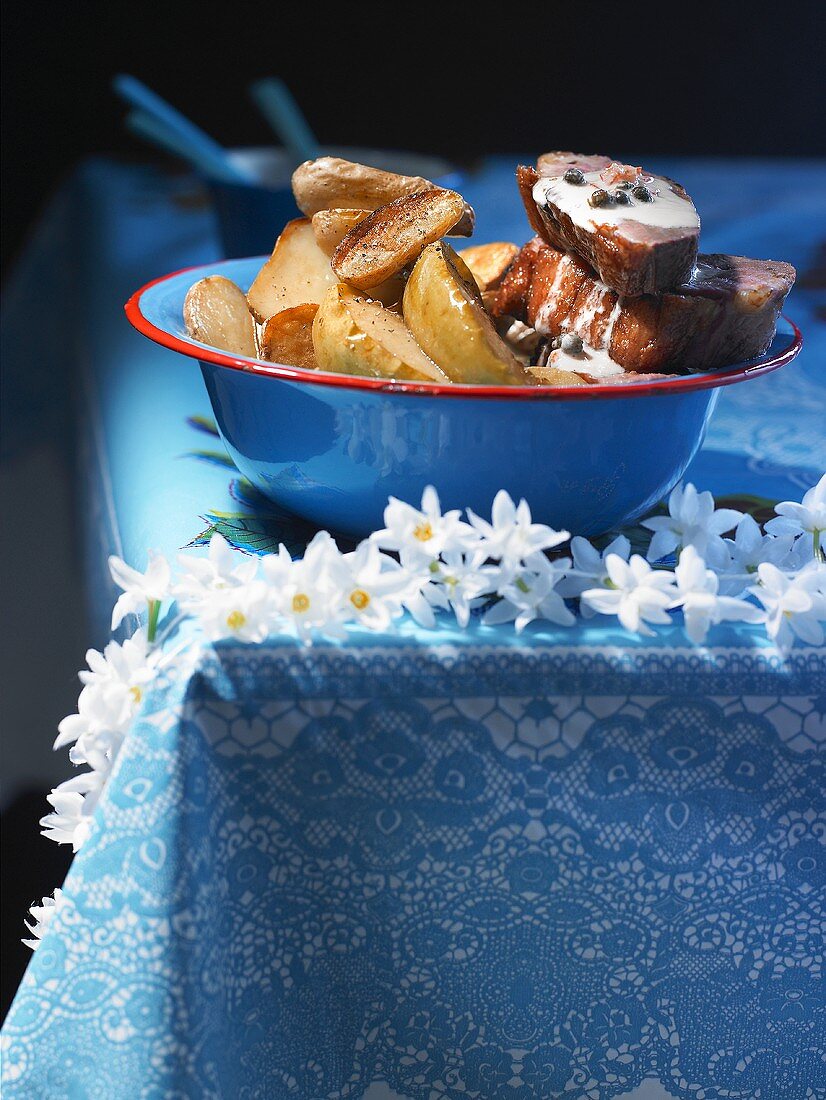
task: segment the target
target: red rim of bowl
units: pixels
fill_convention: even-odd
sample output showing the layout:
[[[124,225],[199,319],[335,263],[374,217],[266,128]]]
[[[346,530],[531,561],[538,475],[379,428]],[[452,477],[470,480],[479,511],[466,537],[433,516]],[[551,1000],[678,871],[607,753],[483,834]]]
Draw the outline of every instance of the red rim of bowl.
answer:
[[[601,398],[630,398],[717,388],[762,375],[780,368],[795,358],[801,349],[803,338],[798,326],[784,315],[793,332],[790,344],[776,355],[761,363],[742,365],[709,373],[682,376],[643,383],[605,384],[565,387],[472,385],[464,384],[421,383],[321,372],[245,358],[182,338],[156,326],[143,313],[140,306],[141,297],[152,287],[190,271],[201,270],[203,265],[194,265],[154,279],[139,289],[129,298],[124,308],[128,319],[135,329],[153,341],[190,358],[253,374],[310,384],[407,395],[520,400],[587,400]]]

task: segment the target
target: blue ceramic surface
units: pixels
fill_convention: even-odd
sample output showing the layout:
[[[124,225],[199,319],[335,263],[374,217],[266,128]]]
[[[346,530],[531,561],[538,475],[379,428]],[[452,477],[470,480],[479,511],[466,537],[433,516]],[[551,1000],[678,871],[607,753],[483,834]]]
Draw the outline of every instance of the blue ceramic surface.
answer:
[[[276,238],[286,222],[301,215],[295,203],[289,182],[295,165],[287,151],[274,148],[255,148],[232,151],[232,162],[261,182],[256,184],[209,177],[207,181],[216,211],[220,236],[225,257],[244,257],[270,251]],[[421,175],[452,189],[461,189],[463,177],[442,160],[412,153],[347,147],[325,148],[321,150],[324,155],[333,155],[410,175]]]
[[[261,257],[194,268],[154,283],[139,294],[130,315],[146,334],[199,360],[220,433],[238,469],[266,496],[301,517],[334,531],[361,537],[380,526],[388,495],[415,502],[426,484],[435,484],[445,507],[469,507],[484,514],[500,487],[529,500],[536,520],[585,535],[595,535],[634,521],[665,496],[679,480],[701,444],[719,392],[716,388],[680,388],[672,383],[599,388],[601,394],[581,390],[492,389],[450,386],[450,395],[428,392],[428,388],[311,372],[235,359],[234,368],[216,360],[232,359],[187,339],[181,309],[188,286],[205,275],[223,273],[246,289],[261,266]],[[763,362],[795,347],[795,337],[781,331]]]

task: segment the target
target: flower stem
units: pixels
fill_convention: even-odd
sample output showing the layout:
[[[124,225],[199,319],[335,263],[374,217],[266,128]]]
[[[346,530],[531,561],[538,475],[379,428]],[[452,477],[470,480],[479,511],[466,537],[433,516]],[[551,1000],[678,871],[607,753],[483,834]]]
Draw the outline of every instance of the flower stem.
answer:
[[[155,641],[161,604],[161,600],[149,600],[148,605],[149,611],[147,629],[147,640],[150,644]]]

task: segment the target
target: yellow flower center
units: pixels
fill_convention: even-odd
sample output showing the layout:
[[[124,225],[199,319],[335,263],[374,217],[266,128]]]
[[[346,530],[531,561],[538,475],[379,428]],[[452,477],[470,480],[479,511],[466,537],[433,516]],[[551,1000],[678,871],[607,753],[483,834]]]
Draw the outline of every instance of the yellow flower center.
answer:
[[[241,629],[245,624],[247,620],[245,615],[241,611],[236,609],[229,614],[226,621],[229,628],[234,631]]]
[[[306,594],[298,593],[293,597],[292,604],[292,608],[295,613],[304,613],[310,609],[310,599]]]
[[[135,704],[140,704],[143,694],[142,690],[139,686],[135,685],[129,688],[129,693],[133,700]]]
[[[417,526],[414,530],[414,537],[420,541],[425,542],[432,538],[433,534],[432,525],[426,521]]]
[[[366,608],[370,601],[370,597],[368,593],[361,589],[355,589],[350,596],[350,601],[356,609],[360,611]]]

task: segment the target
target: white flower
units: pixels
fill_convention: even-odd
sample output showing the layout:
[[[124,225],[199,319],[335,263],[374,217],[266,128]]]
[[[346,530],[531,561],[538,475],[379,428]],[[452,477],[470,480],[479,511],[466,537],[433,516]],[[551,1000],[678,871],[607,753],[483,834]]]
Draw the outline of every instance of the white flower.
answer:
[[[743,513],[730,509],[715,510],[714,498],[710,492],[698,493],[693,484],[689,483],[684,487],[680,484],[671,492],[668,502],[669,515],[665,516],[655,516],[643,521],[641,525],[654,532],[647,554],[648,561],[656,561],[677,550],[691,545],[708,560],[713,562],[718,555],[726,556],[721,536],[736,525],[742,517]]]
[[[45,935],[54,916],[62,905],[64,899],[61,889],[57,887],[51,896],[43,897],[40,904],[32,904],[29,911],[32,923],[26,921],[25,926],[31,937],[30,939],[25,938],[21,941],[34,952]]]
[[[41,819],[44,835],[60,843],[71,843],[76,852],[88,836],[91,826],[91,816],[134,717],[140,707],[147,686],[157,674],[160,652],[149,648],[145,631],[141,629],[123,643],[110,642],[102,652],[88,650],[86,657],[89,668],[78,674],[84,685],[78,700],[78,712],[65,718],[59,725],[54,748],[74,743],[69,755],[74,764],[89,764],[92,770],[76,775],[53,790],[47,799],[55,811]]]
[[[509,570],[503,577],[503,583],[497,587],[497,592],[503,598],[485,613],[484,622],[489,625],[513,621],[518,634],[531,622],[540,618],[565,626],[573,625],[576,620],[559,593],[553,590],[571,564],[569,558],[551,562],[542,552],[527,557],[524,567],[512,575]]]
[[[570,543],[573,557],[573,575],[567,575],[557,584],[557,590],[561,596],[567,598],[578,597],[587,589],[601,587],[610,588],[611,584],[605,562],[609,555],[616,555],[627,562],[630,552],[630,542],[624,535],[618,535],[601,553],[586,539],[580,536],[575,536]],[[595,610],[587,603],[580,603],[580,611],[585,618],[595,615]]]
[[[110,748],[128,729],[142,702],[146,689],[157,674],[158,654],[149,647],[144,629],[140,629],[122,644],[114,641],[108,643],[102,653],[90,649],[85,656],[90,670],[79,672],[79,678],[84,685],[78,700],[78,713],[64,718],[58,726],[59,733],[54,743],[54,749],[78,741],[81,749],[74,762],[81,763],[88,759],[87,752],[93,751],[91,742],[101,738],[107,741]]]
[[[599,613],[617,615],[622,626],[630,632],[651,635],[655,633],[643,624],[647,622],[665,624],[671,621],[666,609],[671,605],[674,594],[674,576],[669,570],[652,570],[648,563],[639,555],[633,555],[627,563],[617,554],[608,554],[605,561],[610,587],[589,589],[582,593],[581,599]]]
[[[749,588],[749,592],[761,602],[766,610],[766,631],[780,649],[787,649],[792,645],[796,636],[813,645],[823,645],[824,633],[821,623],[826,619],[826,567],[814,564],[795,575],[789,576],[770,563],[763,563],[757,569],[759,584]]]
[[[442,514],[437,492],[431,485],[424,489],[420,510],[391,496],[384,514],[385,528],[373,534],[372,539],[381,548],[399,553],[403,565],[413,568],[426,567],[444,552],[465,549],[471,534],[471,528],[460,519],[460,510],[453,510]]]
[[[430,568],[431,582],[421,588],[421,596],[433,607],[453,610],[458,624],[464,629],[469,621],[471,610],[479,604],[481,595],[490,589],[488,577],[482,568],[485,558],[483,553],[464,554],[459,551],[444,552],[439,562],[433,562]],[[407,602],[407,606],[412,610],[411,603]]]
[[[738,621],[757,622],[763,620],[764,614],[753,605],[742,600],[718,594],[719,578],[714,572],[706,567],[706,563],[693,546],[688,546],[681,552],[679,562],[675,569],[678,594],[671,607],[682,607],[686,633],[692,642],[699,644],[704,641],[711,626],[724,621]]]
[[[154,677],[157,657],[148,643],[145,630],[141,628],[122,643],[113,641],[107,644],[102,653],[91,649],[85,654],[89,670],[83,670],[77,675],[83,684],[89,686],[110,686],[115,685],[129,689],[137,683],[146,683]]]
[[[336,590],[340,593],[342,616],[369,630],[383,632],[391,627],[393,621],[402,615],[404,599],[419,589],[408,572],[393,559],[382,553],[376,543],[364,540],[353,553],[340,556],[335,573]]]
[[[201,601],[195,613],[207,639],[213,642],[229,639],[245,642],[263,642],[270,632],[272,622],[270,590],[263,581],[254,581],[249,584],[211,591]]]
[[[43,816],[40,822],[44,836],[60,844],[70,843],[76,853],[88,837],[91,830],[91,818],[108,777],[108,772],[94,770],[82,773],[62,783],[46,797],[55,812]]]
[[[725,591],[740,591],[744,586],[742,575],[755,573],[762,562],[768,561],[782,568],[794,568],[798,563],[799,556],[793,535],[774,536],[763,534],[759,525],[750,514],[744,514],[737,526],[734,539],[723,539],[727,556],[725,560],[718,558],[714,563],[716,571],[722,575]],[[734,574],[736,578],[726,579],[725,574]],[[741,578],[738,583],[737,574]]]
[[[822,537],[826,527],[826,474],[824,474],[816,485],[805,493],[802,503],[786,501],[778,504],[775,509],[777,516],[766,524],[766,530],[773,534],[807,534],[811,542],[813,556],[818,557],[823,550]]]
[[[123,560],[115,556],[110,556],[108,562],[111,575],[116,585],[123,590],[115,604],[112,615],[111,627],[115,631],[127,614],[140,614],[150,603],[162,601],[168,597],[170,585],[170,567],[166,558],[154,551],[150,550],[147,571],[142,573],[126,564]]]
[[[190,555],[179,555],[179,562],[186,569],[172,590],[183,610],[192,612],[197,609],[202,600],[207,599],[211,593],[233,587],[250,584],[255,580],[258,572],[258,562],[256,558],[234,551],[224,537],[217,533],[211,535],[207,557],[197,557]]]
[[[492,508],[492,522],[488,523],[470,510],[468,514],[472,525],[480,537],[475,549],[485,552],[485,557],[499,559],[501,567],[517,571],[524,560],[534,554],[557,546],[567,541],[570,536],[569,532],[555,530],[545,525],[533,523],[530,508],[523,498],[517,506],[506,491],[500,490],[496,495]]]
[[[286,550],[282,547],[277,555],[268,555],[262,559],[262,569],[272,595],[273,612],[280,627],[292,633],[305,644],[310,644],[314,633],[324,634],[329,637],[342,638],[346,636],[343,626],[343,593],[336,582],[340,572],[340,553],[330,535],[323,531],[317,533],[308,546],[302,559],[291,561]]]

